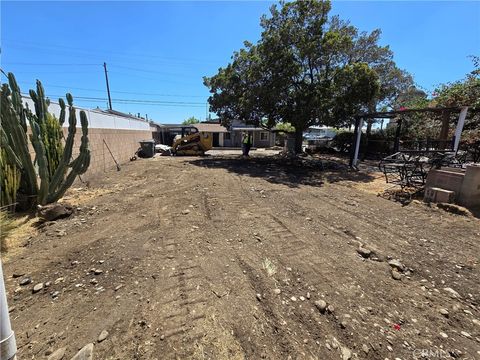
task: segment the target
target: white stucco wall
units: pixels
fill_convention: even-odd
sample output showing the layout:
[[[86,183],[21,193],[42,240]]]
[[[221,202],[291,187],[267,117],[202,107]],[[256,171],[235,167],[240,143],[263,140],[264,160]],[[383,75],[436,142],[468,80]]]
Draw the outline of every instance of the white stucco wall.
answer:
[[[150,126],[147,121],[137,120],[132,118],[128,118],[111,114],[102,113],[101,111],[84,109],[76,107],[77,117],[77,127],[80,127],[80,116],[79,114],[81,110],[85,111],[89,124],[89,128],[106,129],[131,130],[146,131],[150,131]],[[48,108],[49,112],[53,114],[58,118],[60,114],[61,109],[58,103],[52,102]],[[23,98],[33,112],[35,108],[33,101],[27,97]],[[68,105],[65,123],[63,125],[64,127],[68,127]]]

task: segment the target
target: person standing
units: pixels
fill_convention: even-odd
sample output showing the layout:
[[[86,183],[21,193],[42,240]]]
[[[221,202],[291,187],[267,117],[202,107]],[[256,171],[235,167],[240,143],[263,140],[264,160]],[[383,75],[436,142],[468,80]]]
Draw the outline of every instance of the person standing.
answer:
[[[252,136],[247,132],[245,130],[242,134],[242,152],[244,157],[248,157],[249,156],[249,152],[253,142]]]

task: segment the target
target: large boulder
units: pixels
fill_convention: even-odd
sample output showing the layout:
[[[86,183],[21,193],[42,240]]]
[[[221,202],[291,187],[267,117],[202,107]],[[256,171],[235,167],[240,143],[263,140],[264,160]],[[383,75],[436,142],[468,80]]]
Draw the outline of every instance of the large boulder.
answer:
[[[37,215],[41,220],[46,221],[52,221],[63,218],[69,217],[73,212],[73,208],[70,204],[66,203],[53,203],[42,206],[38,206]]]

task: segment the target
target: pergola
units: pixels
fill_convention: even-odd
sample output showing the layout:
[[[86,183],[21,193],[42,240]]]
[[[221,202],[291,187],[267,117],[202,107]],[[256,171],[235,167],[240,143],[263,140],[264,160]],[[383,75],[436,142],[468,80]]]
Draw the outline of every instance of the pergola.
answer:
[[[443,107],[427,108],[405,109],[382,112],[376,112],[360,114],[355,117],[355,121],[354,140],[350,157],[350,167],[357,167],[361,136],[361,131],[364,121],[368,119],[389,119],[399,117],[397,116],[413,113],[450,113],[458,111],[459,112],[459,116],[456,127],[453,144],[453,151],[457,152],[466,117],[468,106],[461,107]],[[399,147],[399,141],[402,122],[401,116],[397,122],[397,126],[394,147],[394,151],[397,152]]]

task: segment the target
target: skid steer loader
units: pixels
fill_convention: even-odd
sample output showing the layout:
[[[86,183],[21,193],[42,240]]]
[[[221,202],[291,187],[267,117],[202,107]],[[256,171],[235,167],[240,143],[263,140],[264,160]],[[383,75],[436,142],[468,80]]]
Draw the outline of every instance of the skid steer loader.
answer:
[[[199,132],[197,128],[193,126],[182,126],[178,127],[174,127],[164,130],[162,134],[162,141],[163,147],[166,145],[171,146],[169,149],[169,153],[173,155],[200,156],[204,155],[206,151],[210,150],[213,146],[213,142],[211,134],[202,132]],[[157,145],[156,148],[161,150],[162,146]]]

